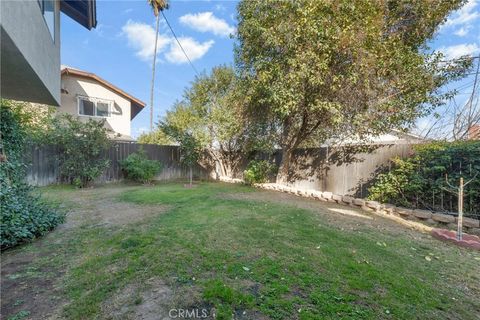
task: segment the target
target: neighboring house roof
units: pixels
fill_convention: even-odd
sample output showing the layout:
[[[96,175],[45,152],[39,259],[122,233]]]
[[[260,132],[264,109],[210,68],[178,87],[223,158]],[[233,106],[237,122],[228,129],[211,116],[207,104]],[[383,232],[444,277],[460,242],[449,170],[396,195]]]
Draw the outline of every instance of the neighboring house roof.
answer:
[[[62,66],[61,75],[70,75],[88,79],[96,81],[107,88],[130,101],[131,103],[131,120],[147,105],[140,100],[132,96],[114,85],[94,74],[70,67]]]
[[[365,141],[360,139],[353,136],[343,138],[329,139],[322,146],[341,145],[372,144],[404,144],[419,143],[425,140],[423,137],[416,135],[412,133],[404,132],[399,130],[393,129],[388,133],[376,136],[371,136]]]
[[[409,132],[404,132],[396,129],[392,129],[391,132],[394,135],[398,136],[399,138],[403,138],[409,140],[425,140],[425,138],[419,135]]]
[[[471,140],[480,140],[480,124],[476,124],[472,126],[471,126],[468,131],[468,139]]]
[[[61,11],[83,26],[89,30],[96,27],[97,23],[96,16],[96,0],[63,0],[59,2]]]
[[[117,133],[109,133],[109,138],[115,141],[122,142],[134,142],[137,141],[130,136]]]

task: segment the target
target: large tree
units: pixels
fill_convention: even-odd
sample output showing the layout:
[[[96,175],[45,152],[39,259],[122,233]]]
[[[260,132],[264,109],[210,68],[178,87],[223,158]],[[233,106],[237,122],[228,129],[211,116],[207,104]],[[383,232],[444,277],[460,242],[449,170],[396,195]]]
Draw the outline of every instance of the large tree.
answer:
[[[219,66],[212,69],[211,73],[198,76],[185,91],[183,99],[175,104],[162,121],[160,126],[167,134],[171,132],[172,127],[181,132],[186,132],[199,143],[211,159],[220,165],[221,175],[231,175],[236,172],[245,154],[253,131],[247,130],[247,126],[242,117],[244,102],[242,95],[243,90],[232,68],[225,66]]]
[[[460,77],[468,66],[468,60],[463,60],[459,63],[444,63],[441,54],[429,53],[427,43],[452,10],[458,9],[466,1],[460,0],[445,1],[353,0],[323,1],[299,0],[275,0],[253,1],[244,0],[238,6],[238,40],[236,50],[236,62],[242,76],[249,83],[250,113],[257,117],[267,118],[278,130],[279,136],[277,144],[282,148],[283,155],[278,180],[284,182],[289,179],[293,150],[312,139],[320,144],[328,139],[352,136],[360,140],[395,129],[408,129],[418,117],[426,114],[442,103],[447,95],[439,89],[450,80]]]

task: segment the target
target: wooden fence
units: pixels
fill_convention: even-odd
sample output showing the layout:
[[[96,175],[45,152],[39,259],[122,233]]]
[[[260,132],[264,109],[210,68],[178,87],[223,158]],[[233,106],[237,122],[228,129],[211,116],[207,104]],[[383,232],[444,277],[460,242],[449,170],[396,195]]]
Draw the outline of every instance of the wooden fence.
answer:
[[[407,158],[412,150],[412,144],[402,144],[392,144],[348,147],[344,148],[337,148],[325,147],[306,149],[299,149],[295,151],[293,156],[295,164],[292,169],[292,180],[287,184],[293,187],[323,191],[329,191],[341,195],[351,195],[357,197],[367,197],[368,190],[378,173],[390,169],[392,159],[396,157]],[[266,156],[260,158],[269,159],[279,165],[282,158],[281,150],[277,150],[272,157]],[[246,167],[247,163],[245,162],[242,167],[241,172]]]
[[[181,179],[187,179],[189,170],[180,164],[180,154],[178,146],[165,146],[131,143],[121,143],[119,142],[110,147],[105,156],[110,160],[110,164],[104,173],[96,182],[115,182],[123,179],[123,174],[119,163],[129,155],[137,151],[141,148],[147,153],[149,159],[160,161],[163,165],[162,172],[154,179],[162,181]],[[59,160],[61,155],[57,146],[32,146],[27,149],[25,155],[29,164],[27,171],[27,180],[29,184],[37,186],[44,186],[61,182],[61,178],[59,164]],[[197,164],[193,169],[193,174],[195,178],[209,179],[209,171]]]
[[[302,149],[295,152],[296,163],[294,179],[291,184],[297,187],[328,191],[344,195],[350,194],[360,197],[366,196],[368,187],[378,172],[390,164],[390,159],[397,156],[406,157],[411,149],[411,145],[405,144],[388,144],[390,145],[375,146],[371,151],[346,154],[327,147],[312,149]],[[188,178],[188,168],[183,167],[180,163],[180,154],[178,146],[165,146],[131,143],[116,143],[107,151],[106,156],[110,161],[110,165],[97,182],[112,182],[122,180],[123,175],[119,162],[141,148],[147,153],[149,159],[157,160],[163,163],[163,169],[156,179],[163,181]],[[32,146],[26,151],[27,163],[30,164],[27,171],[27,180],[31,185],[42,186],[61,182],[60,177],[59,160],[60,156],[59,149],[55,146]],[[195,177],[205,179],[219,175],[214,169],[206,169],[197,164],[193,172]],[[272,160],[279,164],[281,160],[281,152],[277,151],[273,156]],[[238,171],[240,176],[249,161],[245,161],[244,166]]]
[[[340,195],[351,195],[357,197],[367,197],[368,189],[379,173],[390,169],[392,158],[396,157],[407,158],[412,150],[412,144],[390,144],[373,146],[371,150],[342,152],[346,150],[325,147],[312,149],[301,149],[295,151],[294,156],[293,178],[289,185],[299,188],[333,192]],[[119,162],[141,148],[145,151],[150,159],[157,160],[163,163],[163,171],[154,179],[162,181],[187,179],[189,170],[180,164],[180,152],[178,146],[164,146],[130,143],[116,143],[107,151],[106,156],[110,161],[110,165],[97,182],[111,182],[123,180],[123,175]],[[32,146],[27,150],[25,155],[29,164],[27,172],[27,180],[31,185],[42,186],[59,183],[61,178],[59,164],[60,152],[56,146]],[[433,202],[419,207],[429,209],[434,208],[438,211],[456,211],[456,198],[450,194],[441,192],[433,197]],[[193,174],[196,179],[209,179],[221,175],[218,164],[208,169],[197,164],[193,169]],[[281,151],[277,151],[272,155],[264,155],[259,157],[273,161],[279,166],[282,156]],[[249,160],[245,160],[236,174],[237,178],[242,178],[242,172],[246,167]],[[465,200],[467,204],[477,200],[467,196]],[[411,204],[416,207],[418,204]]]

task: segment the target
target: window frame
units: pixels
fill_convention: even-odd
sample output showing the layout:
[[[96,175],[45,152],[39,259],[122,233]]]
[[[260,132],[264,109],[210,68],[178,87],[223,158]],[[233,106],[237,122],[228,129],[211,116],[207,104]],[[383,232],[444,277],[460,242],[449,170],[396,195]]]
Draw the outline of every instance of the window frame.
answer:
[[[55,0],[52,0],[53,8],[53,30],[50,30],[50,28],[48,24],[47,19],[45,16],[45,1],[47,0],[37,0],[45,25],[48,31],[51,36],[53,43],[56,43],[55,36],[56,38],[56,30],[57,18],[55,9],[56,9],[57,4]]]
[[[112,113],[113,105],[114,101],[113,100],[98,98],[79,95],[77,95],[77,112],[78,116],[96,118],[110,118],[112,117]],[[80,112],[80,100],[84,100],[92,102],[94,105],[94,115],[90,115],[82,114]],[[108,115],[105,116],[97,115],[97,103],[101,102],[100,103],[108,104]]]

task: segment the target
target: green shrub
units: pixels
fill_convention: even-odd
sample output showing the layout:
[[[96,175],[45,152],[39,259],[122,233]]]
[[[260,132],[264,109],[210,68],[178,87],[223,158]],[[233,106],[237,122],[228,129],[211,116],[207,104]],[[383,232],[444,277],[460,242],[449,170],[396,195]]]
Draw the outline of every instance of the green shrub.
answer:
[[[108,137],[107,130],[104,126],[104,120],[100,121],[90,119],[85,123],[69,115],[63,115],[57,118],[55,128],[49,135],[49,143],[57,144],[60,148],[62,156],[60,159],[60,169],[63,180],[80,187],[85,187],[91,184],[94,180],[100,176],[109,165],[109,161],[106,157],[106,152],[112,144]]]
[[[249,162],[246,170],[244,172],[244,180],[246,184],[251,185],[255,183],[263,183],[267,182],[272,175],[276,173],[278,169],[275,164],[273,164],[265,160],[253,160]]]
[[[124,161],[120,161],[120,165],[127,179],[129,179],[140,182],[145,183],[151,183],[152,179],[160,172],[162,168],[162,164],[158,161],[148,159],[146,154],[144,150],[138,150],[140,151],[130,154]]]
[[[16,104],[10,101],[2,100],[1,104],[0,125],[2,158],[0,162],[0,236],[2,249],[8,248],[42,235],[52,229],[64,220],[64,216],[40,199],[39,195],[34,192],[34,188],[25,183],[25,173],[26,165],[23,160],[23,155],[27,138],[28,127],[23,126],[23,114],[17,112]]]
[[[413,156],[407,159],[401,159],[397,158],[393,160],[393,167],[389,172],[379,175],[374,184],[369,190],[369,199],[414,208],[416,207],[440,211],[458,211],[456,193],[445,191],[451,189],[446,182],[445,177],[447,173],[450,184],[458,186],[459,178],[463,177],[465,181],[474,180],[464,189],[464,212],[473,215],[480,215],[480,141],[460,141],[456,142],[435,142],[415,146]]]

